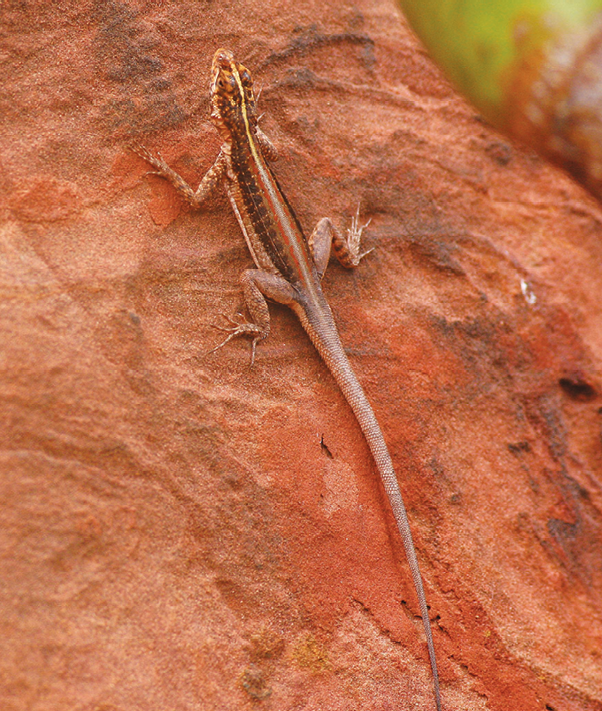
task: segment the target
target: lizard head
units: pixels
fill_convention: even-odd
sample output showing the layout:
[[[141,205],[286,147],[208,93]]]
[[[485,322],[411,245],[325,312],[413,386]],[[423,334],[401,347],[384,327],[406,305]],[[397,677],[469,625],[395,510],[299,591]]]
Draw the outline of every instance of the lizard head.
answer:
[[[253,81],[250,73],[246,67],[236,61],[230,51],[220,48],[214,55],[212,67],[211,94],[211,118],[223,138],[227,140],[235,132],[241,132],[245,133],[254,131],[257,124],[255,96],[253,90]]]

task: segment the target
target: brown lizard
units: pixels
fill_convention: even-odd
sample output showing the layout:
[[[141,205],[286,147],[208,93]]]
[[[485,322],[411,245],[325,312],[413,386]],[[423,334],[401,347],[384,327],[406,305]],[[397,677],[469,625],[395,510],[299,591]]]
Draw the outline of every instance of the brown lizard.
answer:
[[[356,215],[346,237],[342,237],[328,218],[321,219],[308,241],[297,219],[265,160],[276,158],[276,150],[257,126],[256,104],[251,73],[226,50],[220,49],[214,54],[211,87],[211,118],[222,139],[221,152],[195,192],[160,156],[155,156],[141,146],[131,147],[155,168],[155,173],[168,179],[193,207],[198,208],[218,185],[224,183],[233,209],[257,268],[243,272],[241,282],[251,321],[232,321],[228,336],[218,348],[237,336],[252,337],[252,362],[257,342],[269,335],[270,323],[266,298],[288,306],[294,311],[347,399],[364,434],[375,461],[402,538],[417,595],[428,647],[437,711],[441,711],[439,680],[426,598],[406,511],[393,466],[382,432],[365,394],[353,371],[343,348],[332,313],[321,288],[321,279],[326,269],[332,247],[339,261],[347,268],[356,267],[365,254],[360,254],[360,239],[365,226],[360,226]]]

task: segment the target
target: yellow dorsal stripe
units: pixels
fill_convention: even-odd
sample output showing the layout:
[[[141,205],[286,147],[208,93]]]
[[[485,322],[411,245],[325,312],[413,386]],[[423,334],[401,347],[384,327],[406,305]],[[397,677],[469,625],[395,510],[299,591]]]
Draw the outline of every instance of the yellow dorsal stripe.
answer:
[[[246,98],[243,85],[236,65],[232,62],[231,67],[241,98],[241,113],[244,123],[248,144],[254,160],[254,164],[258,172],[265,190],[264,194],[270,204],[272,213],[280,225],[282,239],[289,249],[290,257],[296,262],[299,275],[302,279],[307,291],[314,299],[316,296],[310,266],[307,261],[307,256],[300,247],[301,235],[295,235],[296,229],[286,212],[282,199],[268,171],[264,166],[263,156],[260,155],[251,130],[248,116]]]
[[[257,149],[250,129],[249,118],[248,120],[246,98],[244,88],[236,65],[232,62],[232,72],[240,94],[241,100],[241,111],[245,127],[245,131],[252,154],[256,161],[258,160],[258,156]]]

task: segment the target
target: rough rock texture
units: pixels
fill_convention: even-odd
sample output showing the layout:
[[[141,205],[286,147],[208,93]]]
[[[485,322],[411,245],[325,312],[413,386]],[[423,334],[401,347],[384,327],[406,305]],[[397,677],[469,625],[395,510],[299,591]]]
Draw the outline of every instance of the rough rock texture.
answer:
[[[324,283],[349,354],[386,432],[409,511],[432,613],[446,710],[588,711],[602,708],[602,208],[564,174],[494,132],[449,88],[388,0],[359,0],[354,5],[313,2],[7,2],[0,6],[3,85],[0,95],[0,441],[0,707],[5,711],[405,710],[434,708],[426,648],[403,552],[365,444],[347,406],[291,312],[275,305],[272,336],[260,346],[253,369],[245,341],[208,355],[221,336],[211,326],[240,306],[238,273],[251,263],[237,224],[223,195],[203,213],[193,213],[125,147],[137,138],[197,182],[218,154],[218,139],[207,119],[209,64],[216,47],[229,47],[253,70],[261,90],[262,126],[281,150],[276,172],[307,230],[326,213],[344,225],[361,199],[362,215],[372,219],[365,244],[376,249],[352,275],[333,265]]]

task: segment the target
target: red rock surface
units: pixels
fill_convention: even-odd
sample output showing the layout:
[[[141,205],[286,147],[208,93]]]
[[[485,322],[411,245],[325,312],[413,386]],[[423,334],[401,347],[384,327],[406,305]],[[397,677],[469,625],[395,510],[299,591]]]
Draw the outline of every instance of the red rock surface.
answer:
[[[294,317],[283,307],[273,306],[273,334],[261,346],[253,369],[244,341],[208,355],[220,336],[211,326],[241,303],[237,276],[251,261],[224,196],[203,213],[193,213],[125,147],[138,138],[196,183],[215,158],[219,143],[207,119],[209,64],[216,47],[229,47],[256,73],[265,130],[282,151],[276,172],[307,230],[324,214],[345,223],[361,199],[362,215],[373,218],[365,244],[376,249],[353,275],[333,265],[324,282],[350,356],[383,425],[407,503],[433,617],[445,710],[589,711],[602,708],[602,208],[568,177],[491,130],[445,83],[390,2],[326,3],[177,2],[2,3],[0,319],[0,552],[0,709],[68,711],[432,709],[433,701],[427,654],[405,558],[366,446],[348,408]]]

